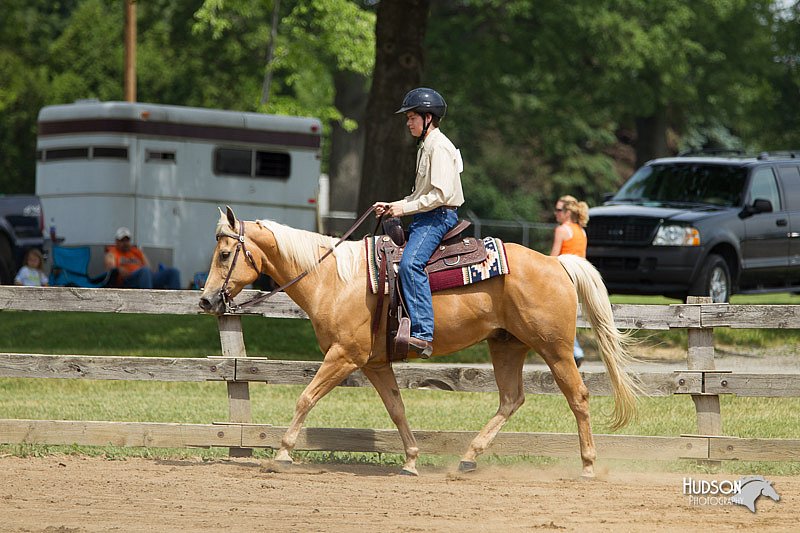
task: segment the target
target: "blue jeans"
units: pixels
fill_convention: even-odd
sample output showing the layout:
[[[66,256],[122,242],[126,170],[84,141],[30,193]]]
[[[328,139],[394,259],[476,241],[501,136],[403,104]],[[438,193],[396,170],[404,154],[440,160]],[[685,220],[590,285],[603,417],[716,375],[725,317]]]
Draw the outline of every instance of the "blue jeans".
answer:
[[[581,346],[580,346],[576,333],[576,336],[574,342],[573,350],[573,354],[575,361],[577,361],[584,358],[584,352]]]
[[[129,277],[124,280],[123,285],[124,288],[157,289],[180,289],[180,275],[177,269],[169,267],[161,267],[156,271],[152,271],[148,268],[144,267],[133,272]]]
[[[427,212],[415,214],[412,223],[409,227],[409,237],[399,265],[399,274],[401,281],[403,295],[411,323],[411,335],[416,338],[429,341],[433,341],[434,322],[430,284],[424,268],[443,237],[457,222],[458,218],[456,210],[440,207]]]

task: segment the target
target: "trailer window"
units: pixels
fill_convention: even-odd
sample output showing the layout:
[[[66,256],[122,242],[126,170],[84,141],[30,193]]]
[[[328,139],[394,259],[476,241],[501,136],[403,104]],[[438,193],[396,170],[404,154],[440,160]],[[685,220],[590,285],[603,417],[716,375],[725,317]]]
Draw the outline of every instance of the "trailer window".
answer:
[[[46,150],[44,156],[44,161],[50,161],[72,159],[88,159],[89,147],[83,148],[70,148]]]
[[[95,146],[93,147],[67,148],[49,149],[37,151],[37,159],[44,162],[74,159],[97,159],[101,158],[124,159],[128,159],[128,149],[124,147]]]
[[[215,151],[214,166],[214,173],[219,174],[225,174],[242,176],[285,179],[291,175],[291,158],[289,154],[285,153],[225,148],[219,148]]]
[[[128,159],[128,149],[124,147],[98,147],[93,147],[92,156],[94,158],[105,158],[124,159]]]
[[[219,148],[215,151],[214,172],[217,174],[231,174],[236,175],[251,176],[252,160],[252,150],[246,150]]]
[[[257,151],[256,158],[255,177],[289,178],[291,171],[291,160],[289,154]]]
[[[174,151],[170,151],[168,152],[162,151],[146,150],[145,157],[145,162],[152,162],[175,163],[176,161],[176,156]]]

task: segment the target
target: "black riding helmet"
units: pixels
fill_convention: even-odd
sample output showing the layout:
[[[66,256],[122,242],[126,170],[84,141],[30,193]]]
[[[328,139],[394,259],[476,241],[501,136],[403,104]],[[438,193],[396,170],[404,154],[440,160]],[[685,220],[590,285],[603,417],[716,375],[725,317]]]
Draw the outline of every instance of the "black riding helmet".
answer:
[[[401,107],[395,112],[396,114],[405,113],[409,111],[414,111],[421,114],[430,113],[440,119],[444,117],[446,113],[447,105],[443,97],[436,91],[432,89],[422,87],[411,90],[404,97]]]

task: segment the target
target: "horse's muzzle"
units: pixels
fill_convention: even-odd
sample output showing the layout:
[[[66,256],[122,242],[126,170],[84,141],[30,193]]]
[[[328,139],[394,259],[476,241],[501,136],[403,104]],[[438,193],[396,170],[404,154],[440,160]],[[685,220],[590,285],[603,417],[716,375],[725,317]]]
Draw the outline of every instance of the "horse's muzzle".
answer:
[[[222,314],[224,311],[224,305],[221,298],[218,293],[209,297],[202,296],[199,301],[199,305],[202,310],[207,313],[216,314]]]

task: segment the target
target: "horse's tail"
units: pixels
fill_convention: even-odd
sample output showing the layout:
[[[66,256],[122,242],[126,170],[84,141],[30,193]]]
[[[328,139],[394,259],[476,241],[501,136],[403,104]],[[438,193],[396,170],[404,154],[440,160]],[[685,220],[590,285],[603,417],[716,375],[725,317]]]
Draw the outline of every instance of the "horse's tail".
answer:
[[[615,401],[611,429],[618,429],[625,426],[635,417],[637,409],[636,394],[643,391],[623,367],[633,360],[628,351],[628,347],[632,342],[629,335],[618,330],[614,323],[612,309],[607,290],[598,271],[586,259],[573,255],[561,255],[558,259],[571,278],[576,288],[579,300],[582,304],[582,312],[593,328],[599,344],[600,350],[612,387]]]

